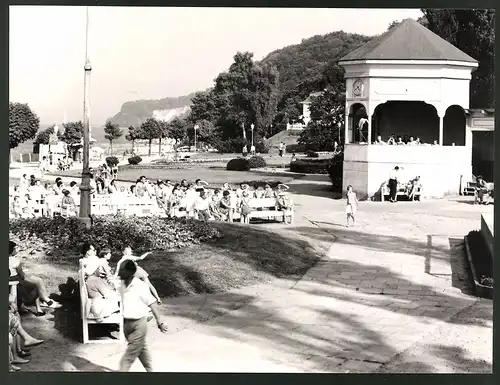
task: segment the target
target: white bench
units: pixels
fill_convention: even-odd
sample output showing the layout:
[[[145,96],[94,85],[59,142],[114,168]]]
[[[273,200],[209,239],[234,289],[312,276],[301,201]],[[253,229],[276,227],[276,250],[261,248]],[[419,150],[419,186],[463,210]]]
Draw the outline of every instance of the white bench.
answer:
[[[78,274],[79,284],[79,291],[81,303],[81,314],[83,333],[83,343],[113,343],[118,341],[121,342],[125,341],[123,325],[124,323],[122,309],[119,313],[115,313],[108,317],[103,319],[102,322],[98,322],[94,319],[88,318],[87,315],[89,303],[89,297],[85,281],[84,266],[81,258],[79,261],[79,270]],[[89,324],[117,324],[119,327],[119,336],[118,340],[111,339],[95,340],[89,340]],[[120,300],[120,308],[123,306]]]
[[[289,223],[293,223],[294,217],[294,209],[282,210],[280,209],[276,198],[252,198],[248,201],[252,211],[249,215],[249,219],[256,218],[268,218],[266,219],[274,218],[278,218],[285,222],[287,218]],[[233,215],[233,219],[237,219],[241,218],[241,212],[235,211]]]

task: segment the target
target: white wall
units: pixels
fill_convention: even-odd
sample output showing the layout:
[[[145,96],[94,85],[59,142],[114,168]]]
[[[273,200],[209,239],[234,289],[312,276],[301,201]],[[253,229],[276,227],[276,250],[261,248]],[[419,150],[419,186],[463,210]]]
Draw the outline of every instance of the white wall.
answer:
[[[344,159],[343,186],[352,185],[357,192],[361,199],[371,198],[379,192],[380,187],[388,178],[391,170],[396,166],[402,167],[401,178],[408,180],[420,175],[424,190],[424,195],[430,197],[440,197],[459,193],[460,183],[460,175],[464,176],[465,180],[470,180],[472,165],[470,148],[466,147],[418,146],[401,146],[349,144],[345,146]]]

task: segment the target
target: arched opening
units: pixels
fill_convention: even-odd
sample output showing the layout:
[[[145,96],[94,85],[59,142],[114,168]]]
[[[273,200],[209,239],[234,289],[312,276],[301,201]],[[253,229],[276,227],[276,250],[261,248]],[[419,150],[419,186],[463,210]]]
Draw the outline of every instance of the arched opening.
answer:
[[[366,109],[364,105],[360,103],[355,103],[350,107],[349,112],[349,127],[348,125],[349,133],[349,142],[354,143],[363,142],[367,141],[368,129],[368,125],[366,121],[359,130],[360,121],[362,118],[367,119],[367,114]]]
[[[439,139],[439,118],[435,107],[422,101],[389,101],[377,106],[372,117],[372,134],[373,140],[376,140],[377,136],[381,136],[382,140],[387,141],[391,135],[396,138],[400,136],[405,142],[410,140],[413,136],[415,140],[419,138],[421,143],[426,143],[431,144]]]
[[[460,106],[456,105],[453,105],[447,108],[445,115],[443,119],[443,145],[448,146],[454,145],[459,146],[465,146],[466,130],[466,118],[464,109]]]

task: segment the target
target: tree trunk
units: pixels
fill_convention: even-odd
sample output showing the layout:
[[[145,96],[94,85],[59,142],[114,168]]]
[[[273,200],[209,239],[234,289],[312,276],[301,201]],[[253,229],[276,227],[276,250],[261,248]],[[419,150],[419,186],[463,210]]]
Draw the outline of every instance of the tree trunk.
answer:
[[[243,138],[244,140],[248,139],[246,137],[246,133],[244,124],[241,125],[242,129]]]
[[[114,155],[113,154],[113,147],[112,140],[110,140],[110,156]]]
[[[159,141],[159,154],[161,157],[162,143],[162,139],[160,136]]]
[[[149,139],[149,145],[148,156],[152,156],[151,155],[152,139]]]
[[[132,140],[132,153],[134,153],[135,147],[135,140]]]

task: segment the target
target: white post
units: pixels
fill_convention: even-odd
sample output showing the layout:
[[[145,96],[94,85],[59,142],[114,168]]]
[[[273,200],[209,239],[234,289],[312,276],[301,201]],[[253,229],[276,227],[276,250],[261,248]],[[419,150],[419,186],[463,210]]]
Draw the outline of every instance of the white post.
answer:
[[[443,138],[444,122],[444,118],[441,116],[439,116],[439,138],[438,142],[441,147],[443,144]]]
[[[367,134],[368,145],[371,145],[372,141],[372,115],[368,115],[367,120],[368,118],[368,136]]]

